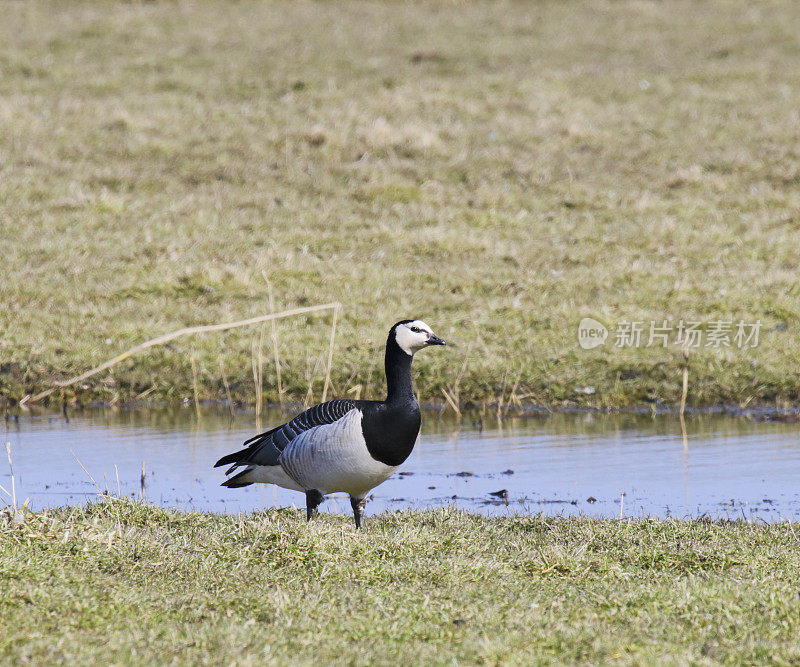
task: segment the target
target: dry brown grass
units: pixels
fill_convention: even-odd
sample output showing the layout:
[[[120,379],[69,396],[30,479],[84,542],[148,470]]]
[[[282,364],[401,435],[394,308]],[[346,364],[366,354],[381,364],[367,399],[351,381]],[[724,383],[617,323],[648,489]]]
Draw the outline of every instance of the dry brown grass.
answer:
[[[579,318],[590,314],[612,325],[623,319],[761,319],[766,327],[757,351],[703,349],[691,358],[691,402],[799,400],[797,249],[800,245],[800,70],[797,66],[800,13],[790,0],[753,4],[733,1],[474,3],[315,2],[6,3],[0,29],[0,218],[3,242],[0,392],[14,399],[87,369],[139,342],[179,327],[251,317],[270,308],[262,271],[270,275],[277,310],[335,300],[344,303],[330,381],[339,395],[359,385],[372,396],[380,392],[381,363],[374,363],[389,325],[403,316],[423,317],[460,349],[419,360],[417,387],[423,400],[439,399],[473,348],[459,386],[460,399],[498,399],[520,375],[517,393],[550,404],[569,402],[610,405],[681,398],[681,350],[579,350],[574,335]],[[192,373],[187,352],[179,345],[122,364],[76,391],[79,395],[122,400],[148,391],[151,398],[178,400],[192,396]],[[218,365],[222,358],[233,398],[251,400],[249,333],[231,332],[198,344],[196,362],[200,398],[227,396]],[[288,397],[301,398],[308,388],[303,360],[326,354],[329,318],[280,324],[282,383]],[[276,373],[266,368],[266,398],[278,400]]]

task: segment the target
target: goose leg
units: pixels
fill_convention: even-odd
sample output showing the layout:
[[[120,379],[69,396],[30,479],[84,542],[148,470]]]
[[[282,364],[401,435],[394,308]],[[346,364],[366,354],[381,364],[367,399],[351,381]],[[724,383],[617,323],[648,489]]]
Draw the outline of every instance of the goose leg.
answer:
[[[316,489],[306,490],[306,499],[307,521],[310,521],[312,517],[318,513],[317,509],[323,500],[323,495]]]
[[[351,496],[350,501],[353,512],[356,527],[358,530],[361,526],[361,522],[363,514],[366,504],[367,500],[366,498],[355,498]]]

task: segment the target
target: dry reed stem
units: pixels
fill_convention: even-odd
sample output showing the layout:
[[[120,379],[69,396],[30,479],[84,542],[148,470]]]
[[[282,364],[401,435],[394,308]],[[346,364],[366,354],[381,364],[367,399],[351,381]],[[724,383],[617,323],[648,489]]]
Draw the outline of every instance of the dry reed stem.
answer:
[[[98,494],[101,496],[106,497],[106,495],[100,487],[86,468],[75,454],[73,450],[70,449],[70,452],[75,459],[88,477],[97,490]]]
[[[452,408],[456,414],[460,418],[461,416],[461,412],[456,401],[444,387],[441,390],[447,402]]]
[[[194,354],[193,350],[190,354],[191,368],[192,368],[193,384],[194,404],[197,418],[200,419],[200,409],[198,391],[197,373],[195,360],[194,358]]]
[[[327,394],[330,383],[330,376],[332,368],[333,353],[339,307],[338,306],[334,308],[329,347],[326,373],[322,396],[322,402],[326,401]]]
[[[232,419],[235,419],[235,414],[230,388],[223,364],[222,359],[220,359],[219,364],[223,382],[226,394],[227,403]]]
[[[505,390],[507,382],[507,372],[508,371],[504,372],[503,380],[498,401],[496,407],[497,413],[496,417],[499,424],[502,424],[503,414],[504,398]]]
[[[7,442],[5,446],[7,454],[11,478],[11,487],[12,491],[10,495],[12,499],[12,508],[16,513],[17,507],[16,497],[15,482],[15,478],[13,468],[11,453],[11,443]]]
[[[459,384],[466,368],[469,358],[470,350],[471,352],[472,342],[470,344],[466,351],[462,365],[457,375],[454,383],[448,394],[444,389],[445,397],[454,407],[458,416],[461,417],[460,404]]]
[[[511,407],[514,406],[521,408],[521,401],[517,398],[516,391],[518,387],[521,377],[521,371],[517,376],[510,392],[508,401],[504,410],[503,414],[506,415]]]
[[[259,385],[257,370],[256,357],[256,345],[254,340],[251,344],[251,367],[254,384],[254,388],[256,408],[256,415],[258,415],[259,411],[258,401],[259,397],[259,393],[258,389]]]
[[[323,361],[322,356],[323,353],[317,356],[312,367],[311,362],[311,358],[307,348],[306,351],[306,370],[305,374],[308,382],[308,387],[304,403],[304,410],[309,406],[314,399],[314,395],[313,386],[315,381],[315,377]]]
[[[688,444],[688,438],[685,421],[683,413],[679,413],[679,418],[681,429],[682,440],[684,455],[687,455],[689,447]]]
[[[306,395],[304,401],[304,406],[303,410],[305,411],[308,407],[313,399],[313,378],[309,380],[309,384]]]
[[[143,459],[141,468],[140,485],[140,497],[143,502],[146,500],[146,477],[145,462]]]
[[[262,328],[258,348],[254,340],[252,348],[252,367],[255,389],[255,402],[256,424],[257,430],[261,431],[261,414],[263,405],[263,359],[262,355],[263,333],[263,326]]]
[[[154,384],[149,388],[134,397],[134,401],[141,400],[149,395],[157,389],[157,384]]]
[[[260,332],[258,350],[258,373],[259,381],[258,394],[259,416],[263,407],[263,351],[264,329],[263,323]]]
[[[183,328],[173,332],[156,337],[138,345],[92,369],[65,381],[56,382],[54,387],[34,395],[25,397],[20,401],[20,405],[38,401],[48,396],[61,388],[65,388],[90,377],[109,368],[135,354],[151,347],[169,342],[181,336],[219,331],[242,327],[302,314],[340,308],[341,304],[336,302],[313,306],[303,307],[232,322]]]
[[[682,379],[682,392],[679,413],[682,419],[685,411],[686,402],[688,391],[688,372],[689,352],[688,348],[684,348],[683,353],[684,361]]]
[[[283,408],[283,394],[280,356],[278,344],[276,321],[271,319],[271,338],[276,374],[277,387],[279,403]],[[272,286],[267,276],[266,272],[262,270],[262,275],[267,284],[270,310],[271,314],[275,312],[275,307],[274,296]]]
[[[308,387],[304,401],[304,411],[308,406],[310,401],[313,396],[313,370],[311,370],[310,354],[309,353],[308,347],[306,347],[306,361],[305,376],[308,383]]]

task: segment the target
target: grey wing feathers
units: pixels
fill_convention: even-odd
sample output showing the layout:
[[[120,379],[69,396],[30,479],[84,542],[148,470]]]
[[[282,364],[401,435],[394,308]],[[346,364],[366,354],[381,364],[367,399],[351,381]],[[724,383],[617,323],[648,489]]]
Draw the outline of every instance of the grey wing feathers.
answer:
[[[338,399],[319,404],[308,409],[285,424],[251,438],[243,443],[246,448],[223,457],[216,463],[215,467],[232,463],[234,467],[249,464],[272,466],[279,465],[281,453],[297,435],[311,428],[335,422],[356,407],[355,401],[344,399]]]

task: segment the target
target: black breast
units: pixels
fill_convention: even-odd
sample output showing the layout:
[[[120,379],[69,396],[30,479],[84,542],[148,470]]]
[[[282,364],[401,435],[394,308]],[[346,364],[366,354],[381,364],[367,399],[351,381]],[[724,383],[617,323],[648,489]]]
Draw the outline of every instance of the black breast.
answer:
[[[419,433],[421,418],[418,403],[414,399],[413,402],[404,402],[399,405],[393,405],[381,402],[364,402],[360,407],[363,413],[362,429],[369,453],[376,460],[389,466],[397,466],[403,463],[411,453]]]

